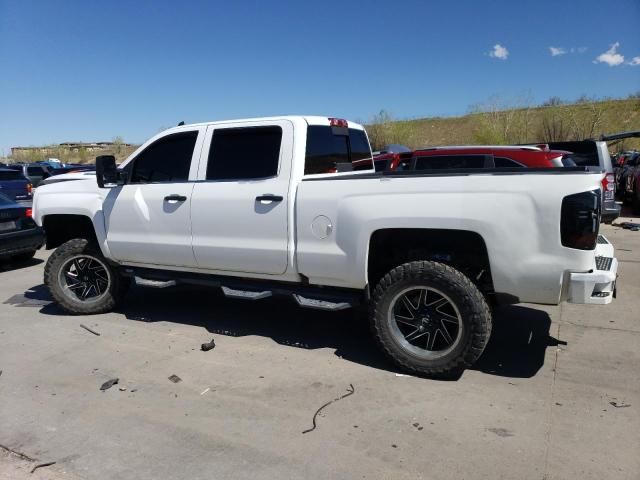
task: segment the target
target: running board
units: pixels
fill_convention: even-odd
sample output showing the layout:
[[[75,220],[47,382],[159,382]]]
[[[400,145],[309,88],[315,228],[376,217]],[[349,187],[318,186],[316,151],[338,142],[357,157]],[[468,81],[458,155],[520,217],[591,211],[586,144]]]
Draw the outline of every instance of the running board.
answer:
[[[352,307],[352,304],[347,302],[331,302],[331,301],[315,299],[304,297],[298,294],[293,294],[294,299],[295,299],[299,306],[303,307],[329,311],[337,311],[346,309]]]
[[[136,285],[153,288],[164,288],[171,287],[176,285],[176,281],[172,280],[163,281],[159,280],[153,280],[136,276],[134,277]]]
[[[272,291],[250,291],[233,289],[225,286],[220,286],[226,298],[231,298],[249,300],[258,300],[270,297],[272,296]]]
[[[313,286],[303,283],[275,282],[251,279],[244,279],[235,277],[145,268],[135,268],[127,266],[120,271],[124,276],[134,279],[137,285],[154,288],[164,288],[181,284],[188,284],[212,287],[221,289],[226,298],[230,298],[254,301],[276,296],[293,298],[300,307],[329,311],[338,311],[361,305],[366,296],[366,292],[362,290]]]

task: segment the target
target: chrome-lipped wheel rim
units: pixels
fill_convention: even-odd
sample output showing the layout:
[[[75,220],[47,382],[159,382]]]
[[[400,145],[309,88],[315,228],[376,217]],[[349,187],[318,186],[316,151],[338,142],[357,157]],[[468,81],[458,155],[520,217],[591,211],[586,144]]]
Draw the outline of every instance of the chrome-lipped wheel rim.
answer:
[[[111,277],[108,267],[100,260],[94,257],[86,255],[77,255],[67,260],[60,269],[59,280],[65,294],[75,301],[90,302],[94,302],[102,298],[108,292],[111,281]]]
[[[431,287],[421,286],[413,286],[405,289],[395,295],[390,304],[388,319],[391,332],[394,339],[402,348],[412,355],[422,359],[431,360],[443,357],[455,349],[462,339],[463,331],[463,324],[461,315],[455,303],[444,293]]]

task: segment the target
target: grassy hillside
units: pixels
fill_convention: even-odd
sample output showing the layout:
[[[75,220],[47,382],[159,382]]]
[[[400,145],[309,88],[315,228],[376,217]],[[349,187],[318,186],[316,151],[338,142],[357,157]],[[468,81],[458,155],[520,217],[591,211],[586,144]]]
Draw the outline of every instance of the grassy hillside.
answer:
[[[372,142],[376,149],[390,143],[401,143],[413,148],[427,146],[473,144],[509,144],[583,139],[597,137],[601,134],[640,129],[640,96],[633,96],[626,99],[593,101],[584,101],[568,104],[562,103],[557,99],[552,99],[544,106],[508,108],[496,100],[473,108],[474,112],[463,116],[426,118],[407,120],[395,120],[383,110],[366,125]],[[611,146],[610,151],[640,148],[640,139],[630,139]]]

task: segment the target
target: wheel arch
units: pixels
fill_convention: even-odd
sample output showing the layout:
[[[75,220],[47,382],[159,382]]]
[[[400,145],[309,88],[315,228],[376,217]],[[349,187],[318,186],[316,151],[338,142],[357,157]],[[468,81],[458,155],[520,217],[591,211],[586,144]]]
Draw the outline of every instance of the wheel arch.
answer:
[[[466,274],[480,289],[486,295],[493,294],[493,282],[488,251],[484,238],[476,232],[468,230],[413,228],[389,228],[374,230],[369,239],[366,263],[367,284],[373,289],[380,279],[390,270],[401,264],[416,260],[432,260],[450,265]]]
[[[106,235],[101,213],[97,213],[93,218],[88,215],[78,213],[70,214],[53,213],[42,216],[42,225],[45,231],[46,237],[46,248],[51,249],[56,248],[68,241],[75,238],[85,238],[100,248],[103,255],[109,259],[109,252],[106,243]]]

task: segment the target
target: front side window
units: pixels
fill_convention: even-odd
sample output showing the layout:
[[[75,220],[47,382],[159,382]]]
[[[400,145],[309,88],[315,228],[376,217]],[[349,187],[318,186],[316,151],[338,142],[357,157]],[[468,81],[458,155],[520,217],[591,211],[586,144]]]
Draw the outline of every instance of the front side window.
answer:
[[[368,141],[363,130],[348,129],[348,134],[335,134],[331,126],[321,126],[315,125],[307,127],[307,137],[305,167],[305,175],[325,173],[335,173],[339,171],[360,170],[370,170],[374,169],[372,156]]]
[[[130,183],[150,183],[187,182],[198,131],[189,131],[168,135],[154,142],[139,154],[133,161],[132,173],[130,179]]]
[[[282,138],[282,128],[278,126],[224,128],[215,130],[212,138],[207,167],[207,180],[247,180],[273,177],[277,176]]]

